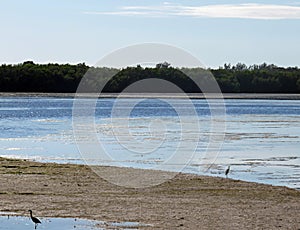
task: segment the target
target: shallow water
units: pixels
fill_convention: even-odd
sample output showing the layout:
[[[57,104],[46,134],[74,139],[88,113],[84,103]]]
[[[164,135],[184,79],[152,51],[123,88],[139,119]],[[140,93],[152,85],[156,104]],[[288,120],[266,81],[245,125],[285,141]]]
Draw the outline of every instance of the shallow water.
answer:
[[[136,222],[109,222],[90,220],[75,218],[39,218],[42,224],[38,224],[36,229],[59,230],[63,230],[61,229],[68,230],[72,229],[83,230],[91,230],[118,229],[137,229],[141,227],[146,227],[152,225],[143,224]],[[0,213],[0,230],[12,230],[10,229],[18,230],[31,230],[35,228],[34,224],[28,216],[12,216],[11,213]]]
[[[282,185],[294,188],[300,188],[300,100],[238,100],[230,99],[226,100],[226,126],[224,142],[220,149],[210,149],[218,157],[210,160],[211,164],[208,171],[201,170],[209,138],[217,135],[217,133],[211,133],[209,106],[205,100],[192,100],[197,112],[197,119],[200,125],[199,132],[201,136],[192,160],[183,171],[201,174],[220,176],[224,176],[224,170],[231,164],[231,172],[229,176],[233,178],[277,185]],[[73,163],[84,163],[81,155],[77,148],[73,133],[72,120],[72,109],[74,98],[12,97],[0,97],[0,156],[18,158],[25,158],[44,162]],[[181,140],[180,120],[175,110],[165,102],[155,99],[147,99],[136,105],[130,114],[130,120],[129,125],[131,133],[141,145],[132,145],[133,141],[124,134],[124,130],[128,129],[125,117],[120,116],[111,120],[111,111],[116,99],[100,99],[97,104],[95,120],[95,131],[105,150],[111,157],[110,161],[101,161],[94,159],[95,164],[115,165],[127,167],[154,168],[167,160],[173,153]],[[166,126],[164,135],[158,132],[153,135],[149,130],[149,124],[154,121],[160,121]],[[197,142],[196,133],[186,130],[184,142],[189,146]],[[186,100],[180,99],[175,99],[171,102],[181,108],[189,108]],[[124,110],[136,99],[122,99]],[[216,124],[222,124],[222,119],[218,116],[213,118]],[[123,140],[116,140],[116,135]],[[186,152],[191,151],[187,147]]]
[[[96,226],[98,222],[94,221],[80,219],[68,218],[39,218],[42,223],[37,225],[37,229],[62,230],[60,229],[76,229],[83,230],[96,229],[100,229],[102,228],[97,228]],[[0,229],[3,230],[12,230],[10,229],[19,230],[30,230],[34,229],[34,224],[30,219],[29,217],[19,216],[9,216],[9,218],[6,216],[0,216]]]

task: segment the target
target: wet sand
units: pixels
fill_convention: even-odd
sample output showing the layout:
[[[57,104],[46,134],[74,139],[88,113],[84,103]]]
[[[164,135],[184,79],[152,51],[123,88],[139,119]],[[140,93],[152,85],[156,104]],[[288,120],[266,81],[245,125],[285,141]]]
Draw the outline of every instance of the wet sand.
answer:
[[[89,167],[82,165],[43,163],[0,158],[0,212],[14,212],[20,215],[28,215],[27,209],[34,210],[35,215],[41,217],[73,217],[93,219],[110,222],[114,221],[123,222],[129,221],[152,225],[152,227],[139,227],[147,229],[173,229],[177,227],[183,229],[300,229],[300,191],[287,188],[240,181],[222,178],[200,176],[188,174],[179,174],[171,180],[157,186],[141,189],[133,189],[116,186],[102,179],[93,172]],[[114,168],[114,172],[123,175],[130,170],[137,170],[126,168]],[[102,167],[103,171],[109,167]],[[165,172],[152,172],[157,173],[167,173]]]

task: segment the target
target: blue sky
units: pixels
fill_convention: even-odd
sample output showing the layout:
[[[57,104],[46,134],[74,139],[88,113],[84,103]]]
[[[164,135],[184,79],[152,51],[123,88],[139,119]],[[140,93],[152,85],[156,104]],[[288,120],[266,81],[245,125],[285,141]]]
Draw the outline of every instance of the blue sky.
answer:
[[[234,64],[240,62],[248,64],[258,64],[263,62],[272,63],[282,66],[300,66],[300,1],[296,0],[276,1],[261,1],[255,0],[251,1],[213,0],[208,1],[194,0],[169,1],[121,0],[111,1],[103,0],[0,0],[0,27],[1,31],[0,56],[0,63],[19,63],[29,59],[39,63],[55,62],[60,63],[75,63],[84,62],[90,65],[94,64],[105,55],[119,48],[139,43],[154,42],[168,44],[182,48],[194,55],[208,67],[215,67],[222,66],[225,62]]]

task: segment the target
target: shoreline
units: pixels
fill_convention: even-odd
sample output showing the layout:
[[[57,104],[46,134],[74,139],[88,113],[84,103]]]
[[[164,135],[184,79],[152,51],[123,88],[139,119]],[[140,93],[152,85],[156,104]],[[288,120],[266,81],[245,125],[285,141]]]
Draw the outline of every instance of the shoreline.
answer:
[[[129,221],[152,225],[154,229],[169,229],[179,227],[183,229],[214,229],[218,228],[233,229],[248,229],[259,228],[272,229],[282,227],[286,229],[298,229],[300,225],[298,214],[300,210],[300,191],[288,188],[222,178],[179,173],[171,180],[153,187],[138,189],[120,187],[104,180],[94,173],[88,166],[69,164],[43,163],[5,158],[0,158],[0,195],[1,199],[0,212],[14,212],[20,215],[27,215],[28,208],[35,210],[36,216],[59,217],[74,217],[108,221],[118,221],[122,222]],[[127,168],[121,168],[100,166],[101,170],[113,170],[118,175],[124,175],[130,171],[141,172],[146,170]],[[148,173],[167,173],[165,172],[155,172],[147,170]]]
[[[115,168],[113,167],[118,167],[136,170],[149,171],[150,171],[173,174],[183,174],[200,176],[216,178],[225,178],[225,175],[223,174],[201,174],[193,172],[186,172],[180,171],[182,172],[172,171],[167,171],[152,169],[147,169],[131,166],[130,167],[126,166],[120,167],[122,166],[113,166],[105,165],[107,166],[98,165],[98,167],[110,167]],[[70,165],[79,165],[77,166],[86,165],[84,162],[76,162],[78,163],[72,162],[66,162],[48,161],[38,160],[34,158],[30,158],[18,157],[12,156],[14,157],[0,155],[0,160],[1,158],[11,160],[27,161],[45,164],[49,164]],[[289,189],[293,189],[300,192],[300,187],[293,187],[286,184],[275,184],[273,183],[255,180],[251,180],[236,178],[232,178],[232,177],[229,179],[236,180],[251,183],[253,183],[272,186],[277,187],[285,187]],[[221,176],[219,175],[223,175],[223,177]]]
[[[269,93],[271,94],[265,93],[225,93],[221,94],[209,93],[205,95],[196,93],[189,93],[185,95],[181,94],[174,94],[170,93],[166,94],[158,93],[125,93],[121,95],[117,93],[101,93],[100,98],[118,98],[116,97],[125,98],[159,98],[182,99],[186,98],[195,99],[246,99],[269,100],[300,100],[300,94],[285,94]],[[33,93],[11,92],[0,92],[0,97],[43,97],[66,98],[74,98],[76,94],[76,98],[97,98],[99,94],[91,93],[78,94],[72,93]]]

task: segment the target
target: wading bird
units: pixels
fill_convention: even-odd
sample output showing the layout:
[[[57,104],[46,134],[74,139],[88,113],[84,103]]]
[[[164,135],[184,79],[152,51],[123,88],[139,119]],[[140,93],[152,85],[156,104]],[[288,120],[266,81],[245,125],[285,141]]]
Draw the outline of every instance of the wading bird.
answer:
[[[41,224],[40,220],[38,218],[34,217],[33,218],[32,211],[33,210],[28,210],[30,213],[30,217],[32,221],[33,221],[35,225],[35,229],[36,229],[38,224]]]
[[[225,174],[226,178],[227,178],[230,171],[230,166],[228,166],[227,170],[226,168]]]

